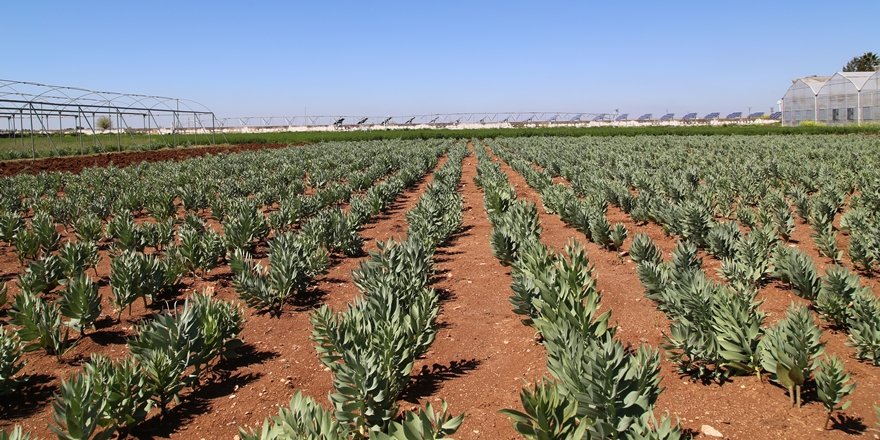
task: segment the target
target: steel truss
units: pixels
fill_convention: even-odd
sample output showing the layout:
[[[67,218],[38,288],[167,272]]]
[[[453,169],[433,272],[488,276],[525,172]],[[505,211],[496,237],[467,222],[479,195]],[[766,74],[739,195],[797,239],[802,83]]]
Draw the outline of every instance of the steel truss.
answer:
[[[0,121],[6,119],[7,124],[6,131],[0,130],[0,134],[20,140],[22,148],[26,148],[26,142],[31,143],[32,156],[36,157],[36,141],[45,137],[51,147],[58,149],[55,141],[66,135],[77,135],[81,151],[88,136],[90,144],[106,148],[98,134],[115,134],[116,150],[122,150],[122,137],[146,133],[149,145],[153,143],[154,136],[163,144],[178,145],[178,134],[201,133],[210,135],[211,143],[215,143],[217,120],[213,112],[203,105],[191,100],[170,97],[136,94],[98,91],[75,87],[49,85],[31,82],[0,79]],[[110,118],[113,129],[101,130],[96,126],[99,117]]]

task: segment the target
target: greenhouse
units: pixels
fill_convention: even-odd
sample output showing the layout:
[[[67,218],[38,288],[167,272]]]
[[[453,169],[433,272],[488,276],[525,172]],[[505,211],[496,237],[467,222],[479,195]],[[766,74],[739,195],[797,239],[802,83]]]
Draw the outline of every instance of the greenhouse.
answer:
[[[830,76],[811,76],[794,80],[782,99],[783,124],[790,126],[799,125],[805,122],[811,122],[827,124],[860,124],[864,122],[880,122],[880,71],[876,72],[840,72]]]

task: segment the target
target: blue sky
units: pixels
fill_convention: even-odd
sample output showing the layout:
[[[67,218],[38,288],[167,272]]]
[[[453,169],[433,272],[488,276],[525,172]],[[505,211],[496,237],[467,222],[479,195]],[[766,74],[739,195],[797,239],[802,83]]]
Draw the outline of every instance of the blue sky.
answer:
[[[833,73],[854,56],[880,49],[880,37],[870,29],[869,18],[880,16],[880,1],[851,1],[836,6],[829,2],[735,1],[525,2],[459,1],[425,2],[336,1],[284,2],[106,1],[34,1],[4,1],[0,53],[0,78],[189,98],[203,103],[220,116],[328,114],[400,115],[421,113],[505,111],[627,112],[632,114],[674,112],[770,110],[794,77]]]

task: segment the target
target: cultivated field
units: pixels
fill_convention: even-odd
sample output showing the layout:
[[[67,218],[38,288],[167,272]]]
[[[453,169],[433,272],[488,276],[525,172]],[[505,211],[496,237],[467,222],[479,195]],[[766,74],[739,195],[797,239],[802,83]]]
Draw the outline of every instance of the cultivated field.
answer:
[[[0,429],[18,427],[41,438],[171,437],[184,438],[434,439],[571,438],[667,439],[720,436],[736,439],[824,439],[876,434],[875,406],[880,398],[880,281],[880,137],[865,135],[788,135],[752,136],[535,136],[512,138],[358,140],[291,147],[181,150],[0,166],[6,177],[0,180],[0,277]]]

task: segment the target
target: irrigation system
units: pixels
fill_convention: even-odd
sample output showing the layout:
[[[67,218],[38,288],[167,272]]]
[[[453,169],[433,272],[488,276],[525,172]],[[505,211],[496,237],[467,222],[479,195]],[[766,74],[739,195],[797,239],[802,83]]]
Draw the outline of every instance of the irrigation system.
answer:
[[[155,95],[98,91],[78,87],[51,85],[33,82],[0,79],[0,138],[10,139],[5,145],[37,157],[37,146],[67,153],[78,148],[80,153],[122,150],[124,146],[179,145],[181,134],[204,136],[204,140],[189,137],[185,140],[214,144],[227,141],[224,133],[270,131],[407,129],[412,128],[455,128],[557,126],[675,124],[749,123],[775,120],[782,115],[778,112],[767,116],[762,112],[750,113],[734,112],[721,119],[719,112],[710,113],[701,118],[691,112],[678,119],[674,113],[667,113],[658,119],[650,113],[634,119],[616,109],[613,113],[558,112],[503,112],[388,115],[304,115],[229,117],[219,118],[207,107],[193,100]]]
[[[470,128],[476,126],[503,126],[518,127],[536,125],[548,126],[559,125],[588,125],[592,123],[639,123],[643,124],[660,123],[704,124],[716,121],[727,123],[746,123],[761,119],[777,120],[780,116],[775,112],[766,117],[764,112],[751,113],[748,117],[743,117],[741,112],[736,112],[723,119],[718,112],[713,112],[700,117],[695,113],[689,113],[680,118],[676,118],[674,113],[668,113],[659,118],[654,118],[650,113],[637,118],[630,118],[627,113],[523,112],[501,112],[483,113],[453,113],[410,115],[385,115],[377,116],[355,115],[301,115],[279,116],[246,116],[221,118],[217,120],[218,130],[231,131],[305,129],[320,129],[419,128],[445,128],[459,126]]]
[[[0,124],[5,118],[6,124],[5,132],[0,125],[0,136],[12,138],[14,143],[23,150],[29,146],[35,156],[37,142],[48,142],[52,148],[63,143],[64,137],[77,136],[81,151],[92,145],[107,150],[114,148],[120,151],[126,137],[146,137],[140,142],[178,145],[178,133],[201,133],[209,137],[211,143],[216,143],[217,119],[212,111],[198,102],[180,98],[140,94],[99,91],[76,87],[50,85],[32,82],[0,79]]]

